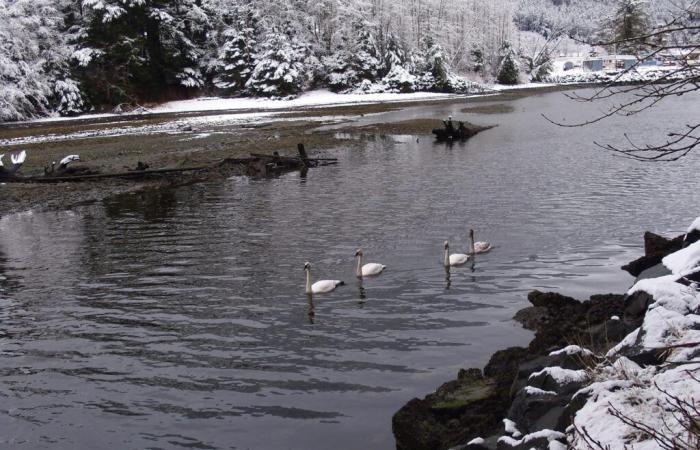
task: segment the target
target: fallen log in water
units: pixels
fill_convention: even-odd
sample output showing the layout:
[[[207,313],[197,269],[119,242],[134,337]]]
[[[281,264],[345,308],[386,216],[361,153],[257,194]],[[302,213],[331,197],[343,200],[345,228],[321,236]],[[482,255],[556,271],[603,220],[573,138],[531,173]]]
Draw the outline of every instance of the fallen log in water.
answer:
[[[253,176],[264,176],[279,175],[280,173],[298,170],[303,174],[311,167],[316,167],[334,164],[338,162],[336,158],[308,158],[302,143],[298,145],[299,156],[281,156],[276,152],[272,155],[252,153],[250,158],[227,158],[213,165],[179,168],[153,169],[146,169],[144,164],[140,162],[136,170],[108,173],[70,174],[54,175],[50,173],[40,176],[24,176],[8,171],[0,171],[0,182],[17,183],[44,183],[79,182],[118,178],[125,179],[142,180],[181,174],[195,174],[199,172],[225,172],[234,167],[240,167],[245,174]]]

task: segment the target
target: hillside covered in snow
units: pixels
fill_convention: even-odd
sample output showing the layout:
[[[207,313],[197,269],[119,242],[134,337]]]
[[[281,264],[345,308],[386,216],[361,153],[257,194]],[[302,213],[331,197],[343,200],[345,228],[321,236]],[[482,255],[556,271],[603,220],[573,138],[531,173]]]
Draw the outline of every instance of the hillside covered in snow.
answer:
[[[508,84],[544,79],[551,71],[551,56],[588,50],[567,36],[592,41],[607,29],[616,4],[599,0],[501,0],[486,2],[475,0],[319,0],[315,1],[187,0],[0,0],[0,121],[13,121],[52,115],[72,115],[88,111],[123,110],[139,105],[211,95],[226,97],[237,96],[293,97],[306,90],[324,88],[343,93],[415,92],[419,91],[465,93],[479,89],[477,82],[499,81]],[[662,0],[645,6],[649,21],[663,20],[676,2]]]

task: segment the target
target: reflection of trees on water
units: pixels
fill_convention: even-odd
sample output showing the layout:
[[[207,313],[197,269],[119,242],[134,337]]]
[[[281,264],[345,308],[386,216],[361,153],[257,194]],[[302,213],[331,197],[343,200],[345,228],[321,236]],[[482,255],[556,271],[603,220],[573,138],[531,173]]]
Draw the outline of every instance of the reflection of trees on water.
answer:
[[[84,226],[80,216],[69,212],[21,214],[6,217],[0,221],[0,251],[3,256],[5,270],[13,273],[15,279],[22,279],[25,287],[50,291],[52,295],[58,295],[63,288],[70,289],[75,283],[76,274],[82,273],[80,258],[84,245]]]
[[[22,276],[12,273],[12,268],[6,255],[0,247],[0,300],[1,300],[7,297],[11,297],[13,293],[19,291],[22,287]]]
[[[106,216],[112,219],[122,218],[127,216],[132,218],[136,213],[148,222],[158,222],[173,217],[175,214],[178,201],[175,189],[156,189],[120,195],[105,201],[104,205]],[[202,198],[189,198],[190,202],[198,202]],[[196,195],[197,190],[191,190],[190,195],[192,196]],[[201,191],[202,196],[205,191]]]

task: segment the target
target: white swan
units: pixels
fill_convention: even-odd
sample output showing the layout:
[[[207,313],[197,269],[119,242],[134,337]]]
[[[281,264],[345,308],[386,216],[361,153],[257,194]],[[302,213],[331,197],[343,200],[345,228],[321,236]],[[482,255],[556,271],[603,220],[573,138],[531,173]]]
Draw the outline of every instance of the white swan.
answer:
[[[492,247],[490,242],[484,241],[474,242],[474,230],[470,229],[469,235],[470,243],[469,250],[469,254],[474,254],[485,253],[491,250]]]
[[[466,264],[469,260],[470,256],[466,254],[449,254],[449,245],[448,241],[445,241],[444,246],[444,265],[447,267],[454,266],[458,266]]]
[[[362,249],[358,249],[355,255],[358,259],[356,271],[356,277],[361,278],[371,276],[379,275],[386,267],[385,265],[377,263],[372,263],[362,264],[363,253]]]
[[[11,156],[11,160],[16,169],[17,169],[25,162],[27,154],[25,150],[20,151],[22,152],[12,154]]]
[[[320,280],[312,284],[311,281],[311,266],[309,262],[306,262],[304,266],[306,273],[306,293],[309,294],[325,293],[333,291],[337,286],[345,284],[344,282],[339,280]]]
[[[3,162],[4,154],[0,154],[0,168],[1,166],[6,174],[8,172],[12,173],[16,172],[22,165],[26,159],[27,154],[25,150],[20,151],[22,152],[15,153],[10,155],[12,165],[9,169],[5,169],[4,163]]]
[[[80,156],[76,154],[72,155],[69,155],[63,158],[59,163],[59,168],[65,169],[71,162],[76,162],[80,161]]]

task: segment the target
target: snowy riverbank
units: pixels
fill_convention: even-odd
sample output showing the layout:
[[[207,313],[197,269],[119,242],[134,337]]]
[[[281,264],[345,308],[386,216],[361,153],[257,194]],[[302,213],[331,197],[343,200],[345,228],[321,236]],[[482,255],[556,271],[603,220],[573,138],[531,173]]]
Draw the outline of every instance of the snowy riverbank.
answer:
[[[668,240],[652,234],[645,235],[645,253],[642,263],[659,263],[643,274],[625,295],[597,295],[584,302],[553,293],[532,292],[528,297],[533,306],[516,314],[516,319],[537,333],[527,348],[512,348],[497,352],[483,371],[476,369],[461,370],[457,380],[446,383],[423,400],[413,399],[394,415],[393,426],[398,449],[409,450],[456,448],[478,450],[534,449],[549,450],[600,448],[656,449],[661,448],[696,449],[700,441],[697,423],[700,413],[697,404],[700,399],[700,243],[700,221],[699,217],[689,228],[685,237]]]
[[[361,105],[368,105],[382,103],[404,103],[446,100],[460,98],[465,98],[466,95],[425,92],[403,93],[349,94],[339,94],[323,89],[304,93],[295,98],[285,99],[274,99],[259,97],[202,97],[186,100],[168,102],[152,107],[143,107],[127,112],[83,114],[75,116],[59,116],[28,120],[14,123],[18,125],[70,121],[83,121],[121,117],[144,117],[162,115],[213,112],[235,114],[252,114],[270,112],[291,112],[307,109]]]

